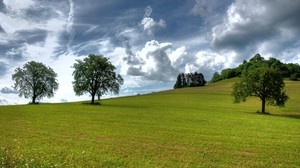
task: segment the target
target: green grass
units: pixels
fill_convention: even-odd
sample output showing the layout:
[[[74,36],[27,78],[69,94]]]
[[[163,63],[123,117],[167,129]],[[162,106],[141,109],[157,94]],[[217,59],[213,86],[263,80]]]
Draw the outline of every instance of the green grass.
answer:
[[[233,104],[231,94],[232,85],[236,78],[199,88],[188,88],[130,97],[103,100],[101,105],[88,105],[80,103],[46,104],[37,105],[5,106],[0,107],[0,167],[300,167],[300,82],[286,81],[287,94],[290,98],[285,108],[280,108],[267,106],[267,110],[271,115],[260,115],[255,112],[260,109],[260,101],[256,98],[251,98],[245,103]]]

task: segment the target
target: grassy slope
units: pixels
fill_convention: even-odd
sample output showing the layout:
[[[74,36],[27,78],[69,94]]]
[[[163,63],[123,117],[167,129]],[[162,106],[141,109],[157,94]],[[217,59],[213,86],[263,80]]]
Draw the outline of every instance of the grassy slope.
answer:
[[[6,106],[0,107],[0,166],[27,166],[86,167],[188,167],[294,167],[300,166],[300,103],[300,82],[287,82],[287,93],[291,97],[285,108],[266,107],[273,115],[259,115],[255,113],[260,107],[260,102],[254,97],[245,103],[239,104],[233,104],[230,94],[232,83],[236,78],[200,88],[189,88],[131,97],[103,100],[103,105],[99,106],[84,105],[80,103],[13,106]]]

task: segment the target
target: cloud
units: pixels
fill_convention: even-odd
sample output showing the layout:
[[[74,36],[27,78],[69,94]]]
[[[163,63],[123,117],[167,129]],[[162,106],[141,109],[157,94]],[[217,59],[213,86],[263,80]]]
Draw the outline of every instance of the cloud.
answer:
[[[136,65],[141,64],[143,63],[142,59],[136,56],[133,52],[131,48],[131,44],[130,46],[129,41],[125,41],[123,42],[126,55],[127,56],[123,58],[124,62],[125,60],[127,64],[130,65]]]
[[[212,46],[217,50],[231,50],[248,55],[248,58],[258,51],[261,45],[264,44],[264,50],[266,50],[273,55],[277,56],[284,53],[286,49],[291,47],[288,45],[297,44],[294,48],[299,47],[299,42],[300,30],[300,22],[299,18],[300,14],[300,1],[289,0],[285,1],[279,1],[257,0],[252,1],[242,0],[238,0],[231,4],[227,10],[226,14],[222,23],[214,26],[211,31],[210,38]],[[277,49],[271,45],[280,47]]]
[[[0,0],[0,12],[4,12],[4,11],[6,7],[3,1],[4,0]]]
[[[220,5],[221,4],[220,1],[214,0],[195,0],[195,4],[191,11],[190,12],[190,13],[195,15],[199,15],[203,17],[207,17],[213,15],[217,9]]]
[[[7,105],[12,104],[10,101],[4,98],[1,98],[0,96],[0,105]]]
[[[178,70],[176,66],[175,68],[175,62],[181,57],[185,55],[185,52],[179,52],[180,49],[176,49],[175,52],[172,48],[172,43],[159,43],[158,41],[152,40],[153,41],[148,41],[143,48],[135,53],[135,57],[139,58],[143,61],[139,61],[139,64],[137,64],[133,65],[128,68],[127,75],[138,76],[142,77],[148,80],[153,80],[167,82],[173,80],[179,72],[179,68]]]
[[[0,26],[0,33],[6,33],[4,29],[3,29],[1,25]]]
[[[1,93],[6,94],[18,94],[18,91],[17,91],[12,88],[7,87],[3,87],[0,91]]]
[[[5,75],[7,71],[8,67],[9,66],[5,63],[0,61],[0,77]]]
[[[73,29],[74,15],[74,4],[72,0],[69,0],[70,8],[68,15],[67,26],[66,25],[67,32],[69,35],[68,43],[67,44],[67,49],[69,53],[71,49],[71,45],[74,39],[75,35],[75,30]]]
[[[144,17],[140,23],[140,24],[145,32],[149,35],[154,35],[154,33],[166,27],[166,22],[162,19],[158,20],[160,21],[155,21],[154,19],[150,17],[152,13],[152,8],[149,6],[148,5],[145,9],[145,13]]]
[[[223,53],[222,55],[218,53],[211,50],[199,50],[185,65],[185,73],[189,73],[200,72],[204,75],[206,80],[210,80],[214,72],[218,72],[226,68],[230,68],[233,66],[237,66],[234,61],[236,57],[236,53],[232,52]]]

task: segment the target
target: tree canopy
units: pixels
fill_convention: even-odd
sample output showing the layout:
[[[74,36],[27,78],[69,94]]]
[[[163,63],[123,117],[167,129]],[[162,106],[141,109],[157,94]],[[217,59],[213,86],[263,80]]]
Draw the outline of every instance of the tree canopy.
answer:
[[[54,96],[54,92],[58,89],[58,83],[56,79],[57,75],[53,70],[52,68],[48,67],[41,63],[33,61],[27,63],[22,67],[24,68],[19,68],[15,69],[15,73],[12,75],[12,79],[15,81],[14,86],[15,89],[19,91],[19,96],[23,96],[26,98],[30,98],[32,99],[32,103],[35,104],[37,100],[39,100],[44,97],[48,97],[49,98]]]
[[[245,59],[242,64],[235,68],[228,68],[223,70],[219,73],[215,72],[210,82],[213,83],[222,80],[240,76],[242,75],[243,71],[251,70],[252,69],[266,66],[279,70],[283,77],[285,78],[289,78],[292,80],[298,80],[299,77],[300,79],[300,66],[299,64],[289,63],[283,63],[277,59],[272,57],[267,60],[266,60],[259,54],[257,54],[251,58],[248,62]]]
[[[178,74],[176,82],[174,86],[175,90],[176,88],[193,87],[203,86],[207,83],[206,82],[204,78],[204,75],[201,73],[196,72],[194,73],[182,73]]]
[[[103,95],[109,91],[111,91],[118,95],[120,87],[123,83],[123,78],[119,75],[118,75],[113,71],[116,69],[106,57],[99,55],[90,54],[90,55],[82,60],[76,60],[73,66],[74,70],[73,73],[74,79],[73,84],[73,88],[76,94],[80,96],[86,93],[90,94],[92,98],[91,103],[94,104],[96,94],[99,99]]]
[[[271,68],[266,66],[264,67],[254,68],[250,70],[244,71],[243,72],[240,82],[235,83],[233,89],[234,102],[238,103],[242,101],[246,101],[247,96],[255,96],[260,98],[262,105],[261,113],[265,113],[265,106],[266,102],[271,105],[280,106],[284,106],[285,102],[287,101],[288,97],[285,92],[284,88],[285,86],[281,72],[277,69]]]

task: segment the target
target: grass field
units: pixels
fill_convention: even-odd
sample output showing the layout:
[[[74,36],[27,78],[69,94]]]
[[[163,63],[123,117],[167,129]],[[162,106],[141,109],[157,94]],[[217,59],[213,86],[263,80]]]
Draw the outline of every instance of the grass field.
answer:
[[[260,101],[256,98],[250,98],[246,103],[234,104],[230,95],[234,79],[215,83],[206,87],[181,89],[136,96],[103,100],[101,105],[87,105],[80,103],[46,104],[36,105],[6,106],[0,107],[0,167],[300,167],[300,82],[286,81],[287,94],[290,98],[285,108],[280,108],[267,106],[267,110],[271,115],[260,115],[255,112],[260,109]]]

